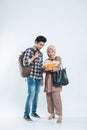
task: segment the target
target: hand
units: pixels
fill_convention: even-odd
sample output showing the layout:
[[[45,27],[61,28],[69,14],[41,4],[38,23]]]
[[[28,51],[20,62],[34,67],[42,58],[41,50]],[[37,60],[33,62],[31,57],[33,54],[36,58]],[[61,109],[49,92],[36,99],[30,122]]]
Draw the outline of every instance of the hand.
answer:
[[[29,59],[30,64],[33,60],[34,62],[34,58],[35,60],[39,55],[39,53],[37,51],[34,56],[31,56],[33,57]]]
[[[45,66],[45,71],[52,71],[52,68],[47,66]]]
[[[39,54],[37,51],[34,56],[34,58],[36,58],[40,55]]]

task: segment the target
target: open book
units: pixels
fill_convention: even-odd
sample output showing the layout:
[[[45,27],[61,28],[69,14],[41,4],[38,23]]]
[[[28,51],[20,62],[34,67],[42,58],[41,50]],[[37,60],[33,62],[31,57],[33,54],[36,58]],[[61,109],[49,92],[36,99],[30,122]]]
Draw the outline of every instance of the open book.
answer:
[[[44,66],[51,68],[58,66],[59,62],[60,61],[53,61],[47,60],[44,62]]]

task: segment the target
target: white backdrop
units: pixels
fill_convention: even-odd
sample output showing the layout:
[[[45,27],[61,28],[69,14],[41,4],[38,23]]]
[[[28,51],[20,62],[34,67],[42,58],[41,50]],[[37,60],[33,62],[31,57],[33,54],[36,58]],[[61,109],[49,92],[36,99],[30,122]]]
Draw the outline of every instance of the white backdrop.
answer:
[[[19,116],[19,115],[23,116],[24,106],[27,93],[27,86],[25,81],[20,75],[18,65],[18,57],[20,53],[28,47],[31,47],[34,43],[35,38],[39,35],[44,35],[48,40],[45,46],[42,50],[45,60],[46,56],[46,49],[48,45],[52,44],[56,47],[57,51],[57,55],[61,55],[63,62],[63,66],[66,66],[68,75],[70,82],[68,86],[64,87],[62,93],[61,93],[63,105],[63,116],[87,116],[87,85],[86,81],[87,65],[87,38],[87,0],[61,0],[63,1],[57,0],[17,0],[0,0],[0,117],[11,116]],[[45,94],[43,91],[45,87],[41,87],[41,91],[39,97],[38,108],[38,112],[43,115],[47,114]]]

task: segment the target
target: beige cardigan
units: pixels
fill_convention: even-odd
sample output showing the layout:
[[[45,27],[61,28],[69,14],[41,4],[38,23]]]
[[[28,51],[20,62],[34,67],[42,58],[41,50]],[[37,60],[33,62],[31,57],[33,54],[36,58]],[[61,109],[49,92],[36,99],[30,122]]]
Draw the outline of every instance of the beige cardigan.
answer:
[[[61,91],[62,89],[62,87],[61,86],[57,87],[53,86],[52,79],[53,81],[52,76],[52,72],[48,71],[49,72],[44,72],[46,73],[45,76],[45,86],[44,91],[48,93],[50,92],[57,91]],[[56,56],[54,60],[55,61],[59,61],[60,63],[58,66],[53,68],[53,71],[58,71],[60,69],[62,61],[60,57],[58,56]],[[46,59],[46,60],[50,60],[48,59],[50,58]]]

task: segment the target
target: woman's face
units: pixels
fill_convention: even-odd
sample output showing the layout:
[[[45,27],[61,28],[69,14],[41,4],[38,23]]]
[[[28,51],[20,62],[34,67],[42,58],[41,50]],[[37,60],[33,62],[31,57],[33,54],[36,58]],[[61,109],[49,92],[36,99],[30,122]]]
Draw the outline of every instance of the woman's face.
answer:
[[[55,52],[51,49],[48,50],[48,55],[50,58],[54,58],[55,54]]]

